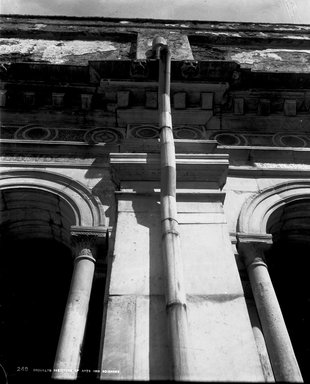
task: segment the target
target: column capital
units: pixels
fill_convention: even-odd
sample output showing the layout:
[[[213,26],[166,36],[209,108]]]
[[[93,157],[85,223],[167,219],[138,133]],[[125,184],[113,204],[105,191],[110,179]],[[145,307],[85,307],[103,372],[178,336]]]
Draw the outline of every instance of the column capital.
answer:
[[[107,235],[108,229],[105,227],[95,227],[71,226],[71,239],[72,249],[74,254],[75,262],[81,258],[86,258],[91,260],[95,262],[96,252],[97,246],[105,241]]]
[[[246,267],[253,266],[258,264],[266,266],[264,252],[270,248],[272,244],[272,234],[247,234],[237,233],[236,238],[237,236],[237,247],[239,254],[244,262]]]

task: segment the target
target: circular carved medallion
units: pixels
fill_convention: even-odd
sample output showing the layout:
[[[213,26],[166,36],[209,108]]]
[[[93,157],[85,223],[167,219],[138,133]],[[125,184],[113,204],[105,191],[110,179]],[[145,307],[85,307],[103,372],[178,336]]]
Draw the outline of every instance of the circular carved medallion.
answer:
[[[245,145],[248,143],[247,142],[246,138],[242,135],[238,134],[226,133],[220,133],[213,135],[213,139],[218,141],[218,143],[222,145],[231,146]]]
[[[120,133],[116,130],[114,130],[110,128],[94,128],[96,129],[89,130],[84,136],[84,141],[91,144],[103,143],[107,143],[111,144],[114,143],[118,143],[121,139],[122,138]]]
[[[50,128],[42,127],[35,125],[28,125],[23,127],[22,127],[17,130],[14,137],[16,139],[35,140],[39,140],[50,141],[55,140],[58,134],[58,131],[54,128]]]
[[[148,125],[139,125],[141,126],[137,126],[131,129],[131,135],[137,138],[146,139],[154,139],[159,138],[159,130],[156,126]]]
[[[307,141],[303,136],[299,135],[278,133],[274,135],[272,139],[274,144],[274,145],[284,147],[306,147],[307,145]]]

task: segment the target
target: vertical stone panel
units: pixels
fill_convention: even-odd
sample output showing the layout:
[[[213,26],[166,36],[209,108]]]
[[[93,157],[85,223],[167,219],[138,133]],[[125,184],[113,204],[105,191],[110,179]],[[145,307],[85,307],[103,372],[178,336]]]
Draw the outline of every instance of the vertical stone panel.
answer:
[[[118,217],[108,302],[105,336],[100,365],[102,379],[140,380],[161,379],[169,379],[169,360],[167,340],[166,319],[161,250],[160,213],[157,198],[153,196],[119,194],[118,199]],[[120,373],[109,373],[108,370],[118,370]]]
[[[203,381],[207,378],[211,381],[264,381],[264,377],[244,297],[243,291],[230,240],[227,226],[221,203],[217,202],[187,204],[190,209],[186,214],[186,203],[182,202],[178,205],[182,212],[180,229],[185,281],[188,298],[188,315],[191,353],[192,361],[192,380]]]

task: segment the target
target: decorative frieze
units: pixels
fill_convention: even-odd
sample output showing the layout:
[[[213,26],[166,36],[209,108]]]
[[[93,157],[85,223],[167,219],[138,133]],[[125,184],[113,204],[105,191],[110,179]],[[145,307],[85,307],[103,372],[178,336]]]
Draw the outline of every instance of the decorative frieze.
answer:
[[[155,124],[128,124],[127,128],[105,127],[98,127],[90,129],[78,129],[47,127],[32,124],[24,126],[9,126],[3,125],[1,128],[1,138],[5,140],[50,141],[65,142],[79,142],[93,145],[98,143],[113,144],[121,143],[131,139],[141,139],[145,140],[154,139],[159,139],[159,127]],[[203,125],[183,124],[174,124],[173,129],[174,138],[185,140],[202,140],[206,139],[215,140],[221,145],[230,146],[256,146],[279,147],[310,148],[310,135],[305,132],[298,132],[291,130],[285,130],[278,132],[255,132],[244,129],[240,130],[210,130]]]
[[[182,125],[178,126],[179,125],[175,126],[173,131],[175,139],[180,139],[199,140],[204,139],[206,138],[205,131],[205,127],[203,126],[197,126],[191,125],[193,126],[186,125]]]
[[[246,145],[249,143],[243,134],[228,133],[224,132],[225,133],[217,133],[213,135],[212,134],[212,139],[216,140],[219,144],[224,145],[232,146],[233,145],[235,146]]]
[[[211,133],[208,138],[218,141],[219,144],[227,146],[257,146],[280,147],[292,147],[296,148],[305,147],[310,147],[310,135],[301,134],[297,134],[294,132],[286,131],[288,132],[266,133],[258,133],[242,131],[243,132],[227,131],[218,131]]]
[[[84,142],[91,144],[103,143],[112,144],[120,142],[123,138],[123,135],[121,130],[119,129],[107,128],[97,128],[90,130],[85,133],[83,139]]]
[[[37,125],[26,125],[26,126],[19,128],[14,134],[14,139],[37,140],[51,141],[57,139],[58,131],[57,129],[53,128],[42,127]]]
[[[44,127],[37,125],[31,125],[21,126],[23,127],[13,126],[1,126],[1,139],[23,140],[46,141],[73,142],[82,142],[90,144],[104,143],[113,144],[121,142],[125,136],[125,129],[109,127],[99,127],[92,129],[85,130],[81,129],[56,128],[52,127]]]
[[[159,130],[158,126],[154,125],[147,124],[144,124],[140,125],[128,125],[127,130],[127,138],[131,138],[150,139],[154,139],[159,138]]]
[[[204,125],[174,125],[173,128],[174,139],[181,139],[200,140],[206,138],[206,133]],[[127,128],[127,138],[153,139],[159,138],[159,129],[157,125],[147,124],[137,125],[133,124],[129,124]]]
[[[310,137],[305,135],[297,135],[294,133],[286,132],[288,133],[278,133],[272,136],[272,142],[274,146],[285,147],[309,147],[310,145]]]

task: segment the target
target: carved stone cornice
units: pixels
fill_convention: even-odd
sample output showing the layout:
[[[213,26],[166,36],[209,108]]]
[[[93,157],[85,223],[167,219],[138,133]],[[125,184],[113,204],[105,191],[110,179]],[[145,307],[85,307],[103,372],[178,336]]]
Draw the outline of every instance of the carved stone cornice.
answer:
[[[224,154],[182,154],[176,153],[177,181],[202,181],[215,182],[220,189],[225,183],[229,163],[228,156]],[[129,181],[133,180],[150,181],[160,181],[160,153],[110,153],[110,163],[114,172],[115,177],[120,181]]]

